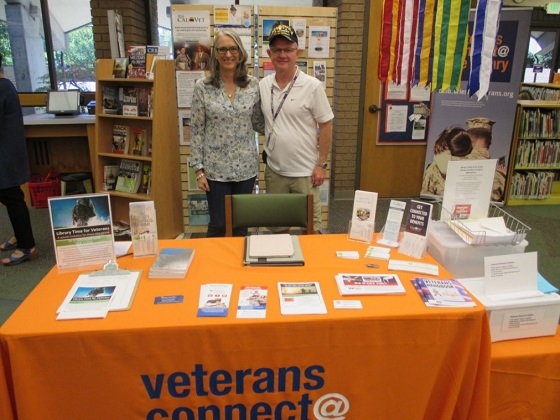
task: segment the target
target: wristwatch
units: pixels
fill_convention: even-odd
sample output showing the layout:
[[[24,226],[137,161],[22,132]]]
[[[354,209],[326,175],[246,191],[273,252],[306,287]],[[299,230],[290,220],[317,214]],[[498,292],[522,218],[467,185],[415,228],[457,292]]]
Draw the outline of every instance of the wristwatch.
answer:
[[[326,170],[328,166],[328,162],[319,162],[315,165],[318,166]]]

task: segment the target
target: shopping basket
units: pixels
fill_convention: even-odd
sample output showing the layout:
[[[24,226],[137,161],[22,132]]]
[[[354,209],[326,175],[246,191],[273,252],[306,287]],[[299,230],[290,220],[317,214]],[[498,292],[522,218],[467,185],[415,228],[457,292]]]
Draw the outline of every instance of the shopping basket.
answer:
[[[59,175],[51,170],[45,175],[32,175],[28,185],[32,201],[32,205],[36,208],[46,208],[48,205],[48,197],[59,196],[61,189],[61,183]]]

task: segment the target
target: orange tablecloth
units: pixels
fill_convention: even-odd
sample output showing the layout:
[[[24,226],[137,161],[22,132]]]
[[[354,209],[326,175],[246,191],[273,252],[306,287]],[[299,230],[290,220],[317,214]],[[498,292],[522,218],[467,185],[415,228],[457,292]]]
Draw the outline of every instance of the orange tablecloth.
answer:
[[[380,262],[381,269],[365,268],[366,259],[352,260],[335,258],[336,250],[358,250],[363,257],[367,244],[347,240],[345,235],[315,235],[299,237],[306,263],[305,267],[242,267],[243,238],[160,241],[160,247],[195,247],[196,255],[185,280],[147,279],[153,258],[119,258],[119,267],[145,270],[130,311],[108,313],[107,319],[55,321],[55,312],[76,279],[77,273],[59,274],[54,268],[0,329],[0,417],[4,419],[81,418],[88,419],[176,418],[180,419],[229,418],[227,412],[244,419],[383,419],[392,418],[421,419],[480,419],[487,418],[490,358],[490,340],[486,313],[480,304],[475,308],[426,308],[409,281],[416,273],[398,273],[407,291],[405,295],[356,297],[362,301],[363,310],[334,310],[333,300],[340,298],[333,277],[338,272],[388,273],[386,262]],[[319,281],[328,309],[327,315],[280,315],[276,285],[278,281]],[[217,282],[234,284],[229,316],[224,318],[196,318],[200,285]],[[266,319],[235,319],[239,288],[243,285],[266,285],[270,289]],[[185,295],[183,304],[154,305],[154,298],[167,295]],[[394,257],[404,258],[393,249]],[[423,261],[434,262],[429,256]]]
[[[515,340],[492,343],[490,393],[490,418],[495,420],[526,419],[555,419],[560,415],[560,327],[556,335],[552,337],[542,337],[519,340]]]

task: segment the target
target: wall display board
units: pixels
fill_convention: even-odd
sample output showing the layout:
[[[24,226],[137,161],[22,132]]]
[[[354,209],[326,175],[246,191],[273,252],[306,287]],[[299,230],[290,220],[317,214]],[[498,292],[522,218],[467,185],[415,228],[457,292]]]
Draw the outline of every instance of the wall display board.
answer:
[[[447,160],[498,158],[491,200],[503,203],[506,189],[505,185],[509,154],[513,131],[517,98],[522,75],[524,58],[530,31],[531,10],[504,9],[501,14],[500,24],[497,35],[489,93],[480,100],[467,95],[467,80],[469,73],[469,63],[464,67],[460,90],[453,92],[436,92],[432,93],[431,110],[425,168],[421,197],[443,196],[444,185]],[[438,138],[444,131],[455,128],[469,129],[473,151],[451,155],[450,149],[434,155],[434,147]],[[486,147],[479,148],[476,139],[478,134],[489,134],[489,142]],[[469,30],[472,34],[474,13],[470,15]]]
[[[377,138],[377,144],[382,145],[394,145],[398,144],[405,145],[425,145],[427,141],[428,129],[428,120],[430,113],[430,104],[431,92],[429,86],[422,87],[418,86],[410,87],[405,85],[399,86],[393,83],[385,83],[381,100],[379,132]]]
[[[179,112],[178,117],[180,152],[184,223],[186,232],[204,232],[206,228],[198,217],[194,224],[190,219],[189,205],[191,192],[197,189],[192,180],[189,186],[189,171],[190,145],[184,127],[189,118],[194,83],[207,74],[209,61],[215,32],[223,28],[235,29],[240,36],[246,51],[252,51],[258,45],[257,58],[248,60],[249,74],[254,74],[253,68],[258,70],[256,76],[260,79],[274,71],[267,53],[268,43],[267,37],[273,25],[280,21],[293,25],[299,39],[300,54],[297,64],[300,69],[322,81],[332,107],[334,78],[336,35],[336,23],[337,9],[322,7],[257,7],[231,4],[226,6],[171,4],[171,16],[173,40],[173,55],[176,64],[177,96]],[[258,188],[262,191],[267,190],[264,181],[264,166],[261,162],[258,178]],[[328,206],[323,202],[322,209],[323,228],[327,226],[328,218]],[[262,151],[263,136],[259,136],[259,151]],[[203,199],[199,192],[196,201]],[[328,183],[329,173],[324,181]]]

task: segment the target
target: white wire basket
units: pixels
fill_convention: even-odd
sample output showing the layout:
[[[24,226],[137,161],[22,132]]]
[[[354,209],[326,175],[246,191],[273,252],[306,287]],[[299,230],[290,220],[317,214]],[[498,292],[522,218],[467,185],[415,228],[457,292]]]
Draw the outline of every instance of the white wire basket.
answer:
[[[487,218],[462,218],[458,215],[453,214],[441,206],[441,202],[437,202],[435,208],[440,210],[439,220],[445,221],[467,244],[475,246],[502,245],[506,244],[517,245],[521,243],[531,229],[525,224],[496,205],[492,203],[490,204]],[[490,222],[500,226],[500,230],[489,229]],[[437,216],[435,213],[434,217],[437,221]]]

